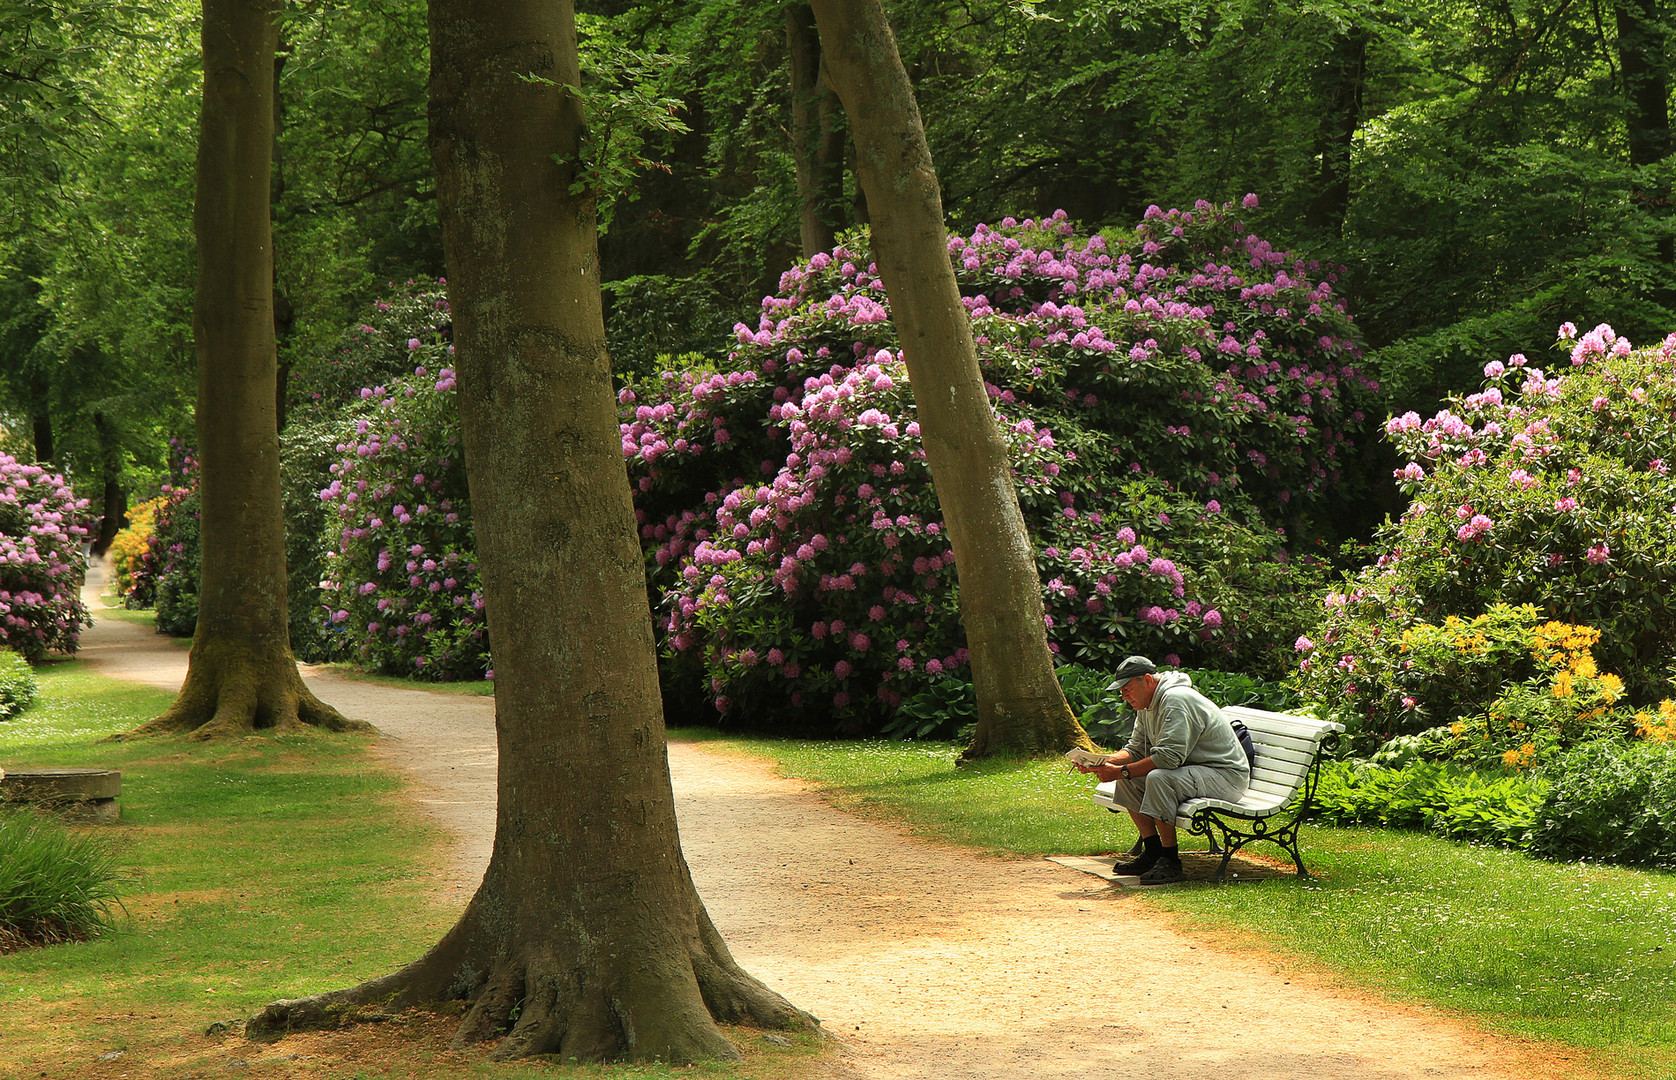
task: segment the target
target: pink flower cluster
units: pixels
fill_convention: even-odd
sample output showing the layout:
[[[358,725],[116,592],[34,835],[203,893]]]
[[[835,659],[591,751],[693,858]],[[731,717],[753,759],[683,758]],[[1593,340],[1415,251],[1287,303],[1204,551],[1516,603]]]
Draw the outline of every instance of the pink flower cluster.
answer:
[[[91,622],[79,594],[86,566],[81,546],[87,530],[83,520],[88,500],[76,497],[63,475],[0,453],[0,645],[36,661],[50,651],[75,652],[78,646],[79,630]]]
[[[363,389],[359,404],[350,410],[328,484],[318,494],[328,511],[328,548],[322,582],[322,618],[338,654],[386,672],[435,679],[483,678],[489,666],[484,605],[474,551],[454,403],[455,380],[444,343],[436,341],[409,350],[442,365],[434,371],[421,363],[410,377]]]

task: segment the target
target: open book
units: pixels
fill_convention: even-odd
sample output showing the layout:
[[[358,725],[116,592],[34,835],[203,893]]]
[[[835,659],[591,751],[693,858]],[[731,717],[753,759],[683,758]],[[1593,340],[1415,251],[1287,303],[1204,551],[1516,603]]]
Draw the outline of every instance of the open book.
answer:
[[[1106,764],[1106,755],[1092,753],[1080,747],[1074,747],[1063,756],[1073,764],[1093,767]]]

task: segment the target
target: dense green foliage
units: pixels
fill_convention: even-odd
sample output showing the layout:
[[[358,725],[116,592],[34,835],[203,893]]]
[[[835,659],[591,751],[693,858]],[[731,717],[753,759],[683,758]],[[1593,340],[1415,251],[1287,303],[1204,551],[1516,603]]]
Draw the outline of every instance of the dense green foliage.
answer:
[[[1538,820],[1547,784],[1531,774],[1487,775],[1461,767],[1429,762],[1417,762],[1401,768],[1390,768],[1366,760],[1325,765],[1316,794],[1318,817],[1326,823],[1344,825],[1372,825],[1429,831],[1448,838],[1526,848],[1531,830]]]
[[[1676,864],[1676,821],[1669,809],[1676,804],[1676,745],[1663,740],[1625,745],[1602,741],[1577,748],[1556,763],[1552,783],[1536,813],[1528,844],[1535,853],[1560,860],[1589,859],[1631,863]]]
[[[19,654],[8,649],[0,649],[0,720],[5,720],[27,709],[35,700],[38,694],[38,681],[31,665]]]

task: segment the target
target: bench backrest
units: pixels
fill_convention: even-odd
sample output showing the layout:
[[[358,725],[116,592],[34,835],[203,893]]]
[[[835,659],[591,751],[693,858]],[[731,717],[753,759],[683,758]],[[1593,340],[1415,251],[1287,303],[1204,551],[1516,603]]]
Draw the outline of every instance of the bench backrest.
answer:
[[[1333,722],[1241,706],[1226,706],[1223,710],[1226,715],[1243,723],[1251,734],[1256,751],[1256,759],[1250,789],[1285,798],[1304,787],[1324,742],[1344,730],[1342,725]]]

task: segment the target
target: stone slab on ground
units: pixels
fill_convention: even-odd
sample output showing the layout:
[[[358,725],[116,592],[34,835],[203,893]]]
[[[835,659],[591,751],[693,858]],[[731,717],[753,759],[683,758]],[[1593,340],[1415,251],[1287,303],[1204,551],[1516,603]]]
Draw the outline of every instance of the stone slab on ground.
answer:
[[[1119,876],[1112,871],[1113,864],[1123,856],[1115,854],[1101,857],[1079,856],[1048,856],[1047,860],[1127,888],[1141,888],[1138,875]],[[1296,871],[1291,866],[1268,864],[1237,854],[1230,861],[1225,884],[1279,877],[1296,877]],[[1189,852],[1182,855],[1184,881],[1178,884],[1213,883],[1222,856]]]

